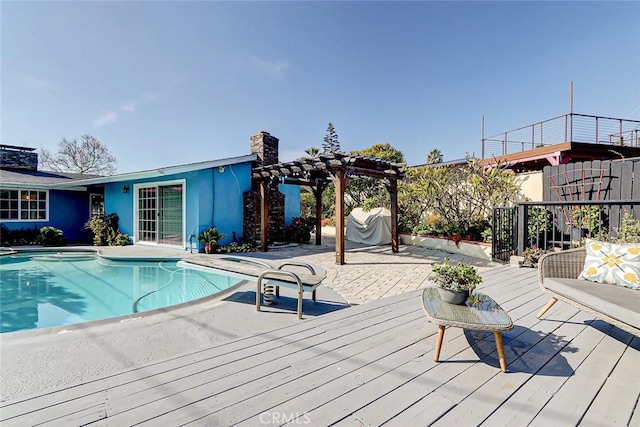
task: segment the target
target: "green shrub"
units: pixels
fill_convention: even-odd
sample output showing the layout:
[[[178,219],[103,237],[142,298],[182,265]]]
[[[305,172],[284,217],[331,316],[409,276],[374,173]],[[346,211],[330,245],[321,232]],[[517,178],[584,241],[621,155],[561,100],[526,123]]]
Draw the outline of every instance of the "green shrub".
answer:
[[[535,246],[526,248],[523,252],[524,264],[528,266],[536,267],[540,258],[549,251],[542,249]]]
[[[119,216],[114,213],[106,215],[96,215],[87,222],[84,227],[93,233],[93,242],[94,246],[123,246],[131,244],[130,238],[125,234],[119,231],[118,226]]]
[[[14,230],[11,230],[3,224],[0,224],[0,239],[3,246],[18,246],[31,245],[35,244],[36,239],[39,233],[39,230],[37,226],[30,228],[22,228]]]
[[[627,211],[624,214],[622,218],[622,222],[621,226],[617,230],[617,238],[612,238],[611,241],[619,243],[640,243],[640,219],[635,219],[631,213]]]
[[[217,253],[242,253],[255,252],[256,246],[250,242],[240,243],[234,241],[228,245],[222,246],[217,249]]]
[[[40,244],[44,246],[62,246],[66,245],[66,240],[63,235],[63,231],[54,227],[49,226],[45,226],[40,229],[39,233],[35,239],[35,244]]]
[[[311,236],[311,231],[313,230],[315,223],[315,218],[306,218],[294,217],[291,224],[285,227],[285,241],[292,243],[309,243]]]

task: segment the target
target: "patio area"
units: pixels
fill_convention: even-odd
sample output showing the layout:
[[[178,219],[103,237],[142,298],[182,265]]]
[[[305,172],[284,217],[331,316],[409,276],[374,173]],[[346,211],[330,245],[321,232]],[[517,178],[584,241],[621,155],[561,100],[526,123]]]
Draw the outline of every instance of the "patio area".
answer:
[[[329,271],[328,286],[347,286],[349,274],[358,275],[352,296],[367,303],[296,321],[294,313],[256,312],[250,304],[238,304],[245,318],[253,322],[276,316],[292,321],[286,324],[123,369],[3,402],[0,411],[2,425],[33,425],[41,423],[56,425],[279,425],[283,424],[328,425],[558,425],[640,425],[640,382],[635,381],[640,363],[640,339],[564,304],[557,303],[542,321],[534,316],[549,298],[539,290],[535,270],[506,266],[481,269],[484,280],[478,290],[491,296],[511,315],[515,328],[503,334],[508,370],[507,374],[500,371],[492,333],[448,329],[438,363],[432,360],[438,327],[426,321],[421,305],[419,289],[429,284],[423,275],[433,259],[413,253],[413,248],[392,256],[388,248],[347,247],[347,265],[334,267],[338,272],[332,278],[332,266],[321,262],[324,256],[333,261],[333,252],[305,246],[310,252],[299,257],[322,264]],[[286,250],[262,254],[271,257],[287,256]],[[374,292],[367,283],[385,291]]]

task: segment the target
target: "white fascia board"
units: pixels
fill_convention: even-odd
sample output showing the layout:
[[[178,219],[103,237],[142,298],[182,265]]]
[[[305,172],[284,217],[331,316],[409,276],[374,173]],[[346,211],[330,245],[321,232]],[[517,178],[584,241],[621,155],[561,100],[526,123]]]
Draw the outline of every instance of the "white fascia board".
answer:
[[[32,189],[36,190],[38,189],[47,190],[51,189],[51,185],[49,184],[22,183],[18,182],[14,182],[4,183],[0,182],[0,188],[5,189]]]
[[[50,188],[62,189],[62,188],[93,185],[152,178],[194,171],[255,161],[258,159],[256,153],[244,156],[180,165],[161,168],[146,171],[118,174],[104,177],[76,180],[69,183],[52,184]]]
[[[52,190],[77,191],[87,191],[87,187],[74,185],[75,186],[68,186],[68,185],[63,188],[58,188],[58,184],[38,184],[26,183],[13,182],[9,183],[0,183],[0,189],[17,189],[48,190]]]

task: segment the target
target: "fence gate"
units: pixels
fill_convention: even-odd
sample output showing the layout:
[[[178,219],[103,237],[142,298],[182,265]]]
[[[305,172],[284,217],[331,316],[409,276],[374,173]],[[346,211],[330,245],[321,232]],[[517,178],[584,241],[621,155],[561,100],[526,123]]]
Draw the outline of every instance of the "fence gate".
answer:
[[[509,207],[507,208],[494,208],[492,220],[492,260],[505,263],[509,263],[511,255],[515,254],[517,241],[517,237],[516,233],[517,227],[517,207]]]

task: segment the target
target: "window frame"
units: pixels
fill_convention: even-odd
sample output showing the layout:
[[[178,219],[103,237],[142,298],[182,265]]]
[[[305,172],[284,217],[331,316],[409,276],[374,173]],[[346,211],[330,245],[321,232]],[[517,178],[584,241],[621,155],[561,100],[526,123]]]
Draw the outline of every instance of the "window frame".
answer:
[[[1,202],[7,200],[10,204],[13,200],[17,202],[17,218],[0,218],[0,222],[17,222],[26,223],[49,222],[50,192],[48,189],[28,188],[0,188],[0,191],[12,192],[13,191],[17,192],[17,199],[13,199],[9,198],[5,199],[0,199]],[[37,205],[35,209],[27,206],[27,215],[30,216],[30,212],[35,211],[36,213],[44,210],[45,218],[32,218],[22,219],[23,208],[22,206],[23,202],[34,202],[38,205],[42,202],[39,193],[44,193],[45,197],[44,201],[45,205],[45,209],[40,209]],[[36,192],[36,199],[34,200],[27,199],[23,200],[23,192]],[[10,205],[9,208],[2,210],[7,210],[10,214],[12,210]]]

